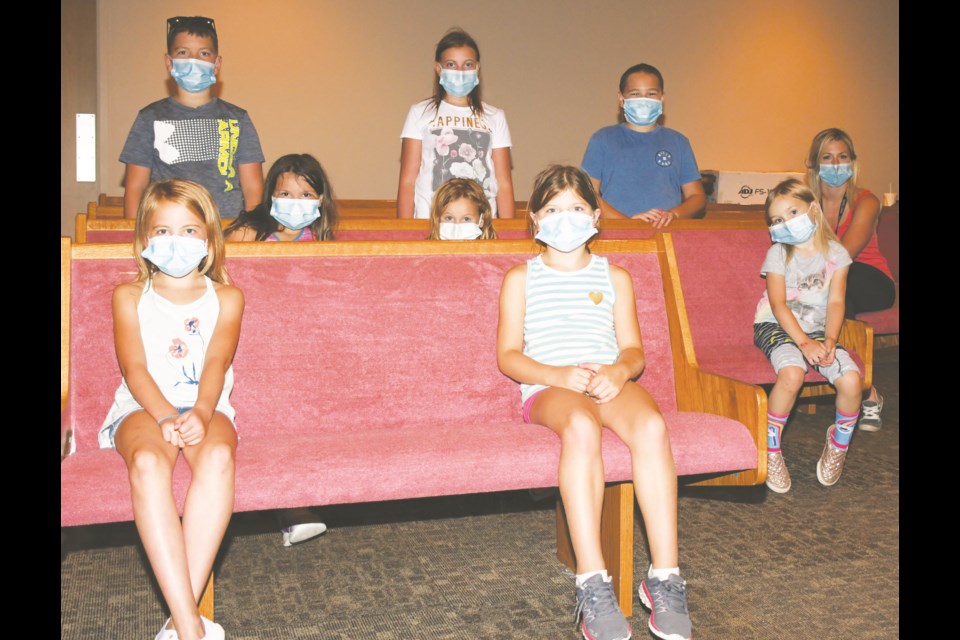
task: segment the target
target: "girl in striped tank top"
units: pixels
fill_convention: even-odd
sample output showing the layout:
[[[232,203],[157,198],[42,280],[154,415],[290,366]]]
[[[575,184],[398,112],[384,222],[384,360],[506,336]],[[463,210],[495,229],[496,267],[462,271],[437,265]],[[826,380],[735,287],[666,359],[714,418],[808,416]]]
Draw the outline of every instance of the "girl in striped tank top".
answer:
[[[635,380],[645,367],[631,274],[588,251],[600,214],[599,200],[589,177],[576,167],[551,166],[537,177],[529,205],[532,231],[545,248],[539,256],[511,269],[505,276],[501,291],[498,333],[498,363],[502,372],[521,384],[524,420],[551,428],[561,439],[559,486],[577,562],[577,616],[583,636],[589,640],[617,640],[631,637],[631,627],[619,608],[601,553],[600,522],[604,485],[601,433],[604,426],[614,431],[631,450],[637,499],[645,522],[653,562],[640,587],[640,600],[652,610],[648,626],[657,637],[673,640],[686,639],[692,636],[684,582],[679,576],[677,530],[677,483],[671,448],[664,421],[652,397]]]

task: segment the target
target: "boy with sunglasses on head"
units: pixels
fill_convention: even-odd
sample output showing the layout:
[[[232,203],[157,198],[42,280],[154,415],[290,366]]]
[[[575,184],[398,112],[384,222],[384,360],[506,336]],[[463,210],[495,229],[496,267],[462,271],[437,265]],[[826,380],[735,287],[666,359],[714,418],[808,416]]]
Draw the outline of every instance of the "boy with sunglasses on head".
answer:
[[[135,218],[141,194],[150,182],[181,178],[201,183],[213,195],[222,218],[231,218],[261,202],[263,188],[262,164],[264,159],[257,133],[246,111],[214,96],[212,92],[222,61],[218,53],[218,39],[214,21],[209,18],[179,16],[167,20],[167,52],[164,57],[166,68],[176,82],[175,95],[148,105],[139,112],[120,156],[120,161],[126,164],[124,204],[124,218]]]

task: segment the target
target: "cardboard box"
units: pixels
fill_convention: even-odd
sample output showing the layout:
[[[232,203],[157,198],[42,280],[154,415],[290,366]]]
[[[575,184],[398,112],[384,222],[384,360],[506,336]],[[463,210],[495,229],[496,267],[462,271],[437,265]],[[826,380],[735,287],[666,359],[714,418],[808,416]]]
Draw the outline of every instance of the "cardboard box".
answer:
[[[768,191],[780,182],[789,178],[796,178],[802,181],[806,174],[795,172],[745,172],[723,171],[703,171],[705,187],[710,180],[709,175],[714,177],[712,191],[708,189],[708,201],[723,204],[748,205],[764,205]]]

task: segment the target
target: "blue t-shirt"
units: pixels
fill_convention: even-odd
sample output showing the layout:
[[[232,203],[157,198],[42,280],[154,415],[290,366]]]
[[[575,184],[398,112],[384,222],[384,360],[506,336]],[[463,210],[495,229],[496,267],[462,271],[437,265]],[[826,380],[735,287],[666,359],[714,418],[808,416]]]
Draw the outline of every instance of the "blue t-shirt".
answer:
[[[682,203],[681,185],[700,179],[700,173],[688,139],[674,130],[660,126],[649,132],[637,132],[621,124],[602,128],[590,138],[581,166],[594,179],[599,181],[602,197],[623,214],[630,216],[655,208],[667,210]]]

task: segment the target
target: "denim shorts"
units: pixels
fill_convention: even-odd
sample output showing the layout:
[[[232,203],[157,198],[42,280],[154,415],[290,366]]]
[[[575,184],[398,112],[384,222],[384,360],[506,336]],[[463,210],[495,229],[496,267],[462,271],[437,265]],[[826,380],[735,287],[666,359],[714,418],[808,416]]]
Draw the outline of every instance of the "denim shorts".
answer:
[[[115,448],[115,435],[122,422],[131,414],[142,409],[136,409],[124,414],[112,423],[100,430],[99,435],[101,448]],[[182,414],[192,409],[192,407],[176,407],[178,415]],[[109,439],[109,444],[104,442],[104,438]]]

